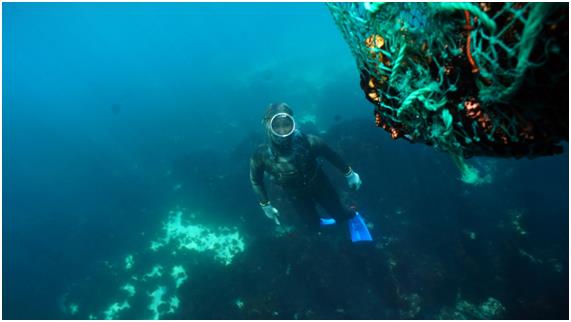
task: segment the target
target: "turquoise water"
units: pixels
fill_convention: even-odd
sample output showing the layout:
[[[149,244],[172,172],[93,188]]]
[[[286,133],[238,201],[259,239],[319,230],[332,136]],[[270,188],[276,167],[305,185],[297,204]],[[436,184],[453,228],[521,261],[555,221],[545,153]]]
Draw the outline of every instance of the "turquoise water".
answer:
[[[472,163],[492,176],[490,184],[465,186],[449,157],[422,145],[392,140],[383,130],[375,128],[371,105],[364,99],[353,57],[323,4],[96,4],[4,3],[3,8],[3,189],[3,317],[10,319],[79,319],[96,318],[147,319],[248,319],[521,318],[567,318],[568,311],[568,146],[562,155],[531,160],[473,159]],[[364,182],[359,192],[349,192],[342,176],[327,164],[325,169],[345,202],[356,205],[369,224],[375,242],[369,245],[351,245],[344,225],[333,226],[314,237],[296,229],[296,216],[280,189],[270,185],[270,200],[280,209],[285,230],[279,230],[262,214],[248,180],[249,155],[265,139],[260,120],[268,103],[286,101],[293,108],[301,130],[320,135],[353,166]]]

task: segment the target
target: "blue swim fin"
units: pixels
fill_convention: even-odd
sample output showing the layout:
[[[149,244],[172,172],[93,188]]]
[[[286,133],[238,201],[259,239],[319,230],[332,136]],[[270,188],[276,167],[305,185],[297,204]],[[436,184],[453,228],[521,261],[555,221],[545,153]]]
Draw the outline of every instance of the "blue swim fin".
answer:
[[[336,223],[336,220],[333,218],[320,218],[320,226],[327,226],[332,225]]]
[[[353,218],[348,220],[349,230],[351,235],[351,239],[353,243],[360,242],[368,242],[373,240],[368,229],[363,219],[357,211],[356,214]]]

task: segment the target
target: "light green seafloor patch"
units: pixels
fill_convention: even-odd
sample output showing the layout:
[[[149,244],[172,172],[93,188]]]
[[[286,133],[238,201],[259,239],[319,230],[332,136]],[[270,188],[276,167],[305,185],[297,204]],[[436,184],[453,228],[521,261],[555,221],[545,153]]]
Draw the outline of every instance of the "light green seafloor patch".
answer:
[[[125,268],[126,270],[130,270],[133,266],[134,264],[134,260],[132,255],[128,255],[125,259]]]
[[[126,309],[130,308],[129,302],[125,301],[124,302],[120,304],[116,302],[110,305],[106,311],[104,313],[104,318],[107,320],[112,320],[117,319],[120,312]]]
[[[160,286],[148,295],[151,297],[151,302],[148,308],[152,313],[151,319],[157,320],[161,318],[165,314],[174,313],[179,306],[180,302],[179,298],[176,296],[171,296],[167,302],[163,299],[167,292],[167,288],[163,286]]]
[[[180,303],[180,301],[177,296],[174,296],[170,298],[169,303],[169,311],[168,309],[167,313],[174,313],[176,308],[178,308]]]
[[[69,305],[69,311],[71,315],[73,315],[77,314],[79,310],[79,306],[76,304],[73,303]]]
[[[131,284],[125,284],[121,289],[127,292],[128,296],[132,297],[133,296],[134,296],[136,292],[135,287]]]
[[[147,278],[159,277],[162,276],[162,265],[155,265],[150,272],[142,276],[145,281]]]
[[[168,221],[163,225],[164,236],[158,240],[151,242],[151,250],[155,251],[173,242],[179,250],[191,250],[199,252],[213,252],[215,259],[228,266],[237,254],[243,252],[245,248],[243,239],[236,228],[232,229],[224,227],[216,230],[210,229],[202,225],[196,225],[184,222],[182,210],[176,212],[170,211]]]
[[[235,304],[238,309],[241,310],[244,308],[245,304],[242,299],[239,298],[235,300]]]
[[[176,266],[175,265],[172,269],[171,275],[175,281],[176,285],[176,288],[179,288],[184,282],[188,277],[186,272],[184,268],[180,265]]]
[[[79,294],[68,300],[69,292],[62,296],[62,311],[68,315],[80,319],[118,319],[122,318],[157,319],[170,318],[182,304],[176,290],[188,280],[187,267],[172,262],[183,259],[187,259],[191,252],[184,252],[180,250],[189,250],[210,254],[221,264],[230,265],[236,255],[245,250],[245,245],[242,237],[236,228],[231,229],[224,227],[213,229],[202,225],[189,223],[188,219],[194,220],[195,216],[186,214],[182,211],[171,211],[163,227],[163,236],[151,242],[151,249],[144,249],[130,253],[117,263],[106,262],[109,283],[118,283],[115,293],[111,292],[106,295],[110,299],[110,305],[103,308],[88,307],[90,302],[86,297],[93,294]],[[130,312],[127,316],[125,312],[132,309],[131,303],[147,303],[148,312]],[[146,260],[138,262],[135,268],[136,256],[131,254],[145,256]],[[79,313],[79,304],[82,305],[83,317]]]
[[[163,296],[166,292],[166,288],[162,286],[160,286],[151,293],[149,295],[151,298],[151,302],[149,306],[148,307],[153,313],[152,319],[156,319],[155,320],[160,318],[160,311],[159,309],[161,305],[165,304],[166,303],[162,300]]]

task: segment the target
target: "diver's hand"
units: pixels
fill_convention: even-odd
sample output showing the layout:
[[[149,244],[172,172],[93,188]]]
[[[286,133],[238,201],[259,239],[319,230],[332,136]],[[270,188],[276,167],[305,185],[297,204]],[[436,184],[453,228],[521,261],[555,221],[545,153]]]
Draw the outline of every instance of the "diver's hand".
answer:
[[[350,169],[349,173],[345,175],[348,185],[351,190],[358,190],[360,187],[362,183],[362,182],[358,174],[351,169]]]
[[[274,220],[274,221],[277,225],[281,225],[278,218],[279,216],[279,211],[268,202],[268,204],[264,205],[261,206],[266,216],[270,219]]]

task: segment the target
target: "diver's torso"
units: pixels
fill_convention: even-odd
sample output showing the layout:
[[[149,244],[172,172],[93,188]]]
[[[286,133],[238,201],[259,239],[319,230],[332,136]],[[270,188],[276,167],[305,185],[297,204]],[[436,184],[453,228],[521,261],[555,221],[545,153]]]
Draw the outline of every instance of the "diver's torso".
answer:
[[[318,167],[315,155],[313,153],[307,137],[301,133],[297,132],[293,138],[289,148],[281,150],[268,145],[266,156],[264,161],[266,170],[276,183],[287,188],[301,188],[309,186],[312,182],[316,174]]]

